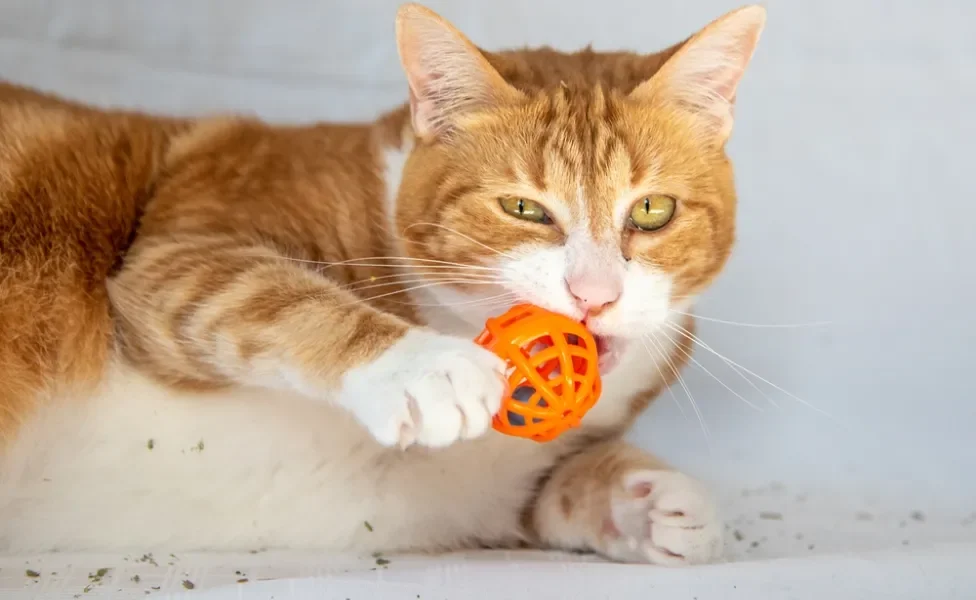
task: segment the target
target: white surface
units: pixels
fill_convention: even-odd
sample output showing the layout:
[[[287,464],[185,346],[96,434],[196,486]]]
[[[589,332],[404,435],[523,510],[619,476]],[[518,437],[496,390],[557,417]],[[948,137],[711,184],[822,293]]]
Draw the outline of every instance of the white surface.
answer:
[[[529,588],[519,580],[559,580],[580,597],[612,597],[742,598],[873,597],[935,598],[976,597],[972,570],[976,525],[963,525],[976,507],[976,410],[970,378],[976,322],[968,316],[976,296],[973,184],[971,138],[976,129],[976,39],[971,34],[976,4],[962,0],[931,2],[769,1],[769,24],[740,95],[731,153],[736,162],[741,201],[739,246],[725,274],[700,307],[701,315],[766,325],[831,320],[829,327],[755,328],[703,322],[699,333],[714,349],[832,415],[832,419],[759,382],[778,409],[707,351],[696,354],[702,364],[748,400],[769,407],[756,414],[696,366],[687,371],[689,387],[700,405],[711,436],[707,442],[683,392],[665,396],[641,423],[633,438],[714,485],[727,500],[729,523],[747,538],[729,545],[740,562],[686,572],[619,566],[564,567],[497,563],[494,557],[475,557],[458,564],[395,561],[386,571],[343,574],[343,585],[320,580],[275,585],[277,598],[301,593],[321,597],[407,597],[442,586],[445,597],[473,597],[507,584],[515,595]],[[405,97],[391,32],[395,0],[272,2],[268,0],[0,0],[0,76],[88,101],[184,114],[232,110],[284,121],[369,118]],[[736,3],[725,0],[678,2],[515,0],[487,2],[438,0],[430,3],[486,48],[547,43],[571,50],[592,41],[597,48],[657,49],[688,34]],[[57,581],[26,582],[19,557],[0,562],[0,582],[28,595]],[[270,575],[308,575],[287,556],[256,555]],[[780,491],[742,498],[741,490],[783,481]],[[75,557],[75,569],[100,568],[94,557]],[[202,572],[218,558],[183,558]],[[762,521],[759,511],[780,511],[783,521]],[[204,575],[196,590],[228,579]],[[908,517],[913,510],[924,511],[924,523]],[[304,564],[335,564],[309,556]],[[329,585],[323,596],[309,587]]]

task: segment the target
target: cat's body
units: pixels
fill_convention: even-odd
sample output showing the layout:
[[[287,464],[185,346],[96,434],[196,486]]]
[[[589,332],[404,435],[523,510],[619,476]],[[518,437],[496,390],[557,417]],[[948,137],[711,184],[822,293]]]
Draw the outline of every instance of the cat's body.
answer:
[[[721,526],[699,485],[618,440],[627,427],[688,358],[692,321],[681,311],[724,264],[732,234],[730,210],[734,208],[730,171],[719,144],[698,139],[709,134],[724,143],[727,125],[681,128],[685,115],[666,113],[678,131],[649,142],[627,130],[629,114],[653,130],[654,116],[630,99],[644,93],[659,113],[663,87],[646,83],[675,52],[679,68],[696,54],[676,47],[652,56],[520,52],[488,55],[492,66],[449,26],[421,8],[406,8],[399,20],[402,57],[411,82],[412,109],[398,110],[369,125],[274,127],[248,120],[175,121],[91,110],[13,87],[0,88],[0,518],[0,546],[11,550],[298,547],[368,551],[423,550],[523,543],[596,550],[618,559],[676,564],[709,560],[718,552]],[[509,437],[487,429],[502,390],[497,359],[470,343],[485,318],[514,301],[531,301],[582,319],[608,344],[604,395],[579,428],[546,445]],[[668,194],[695,196],[674,211],[669,248],[629,232],[617,241],[620,189],[644,190],[646,179],[666,182]],[[745,58],[733,78],[736,83],[761,27],[761,13],[749,8],[711,28]],[[553,216],[528,222],[533,201],[518,202],[518,221],[477,196],[504,196],[495,187],[538,200]],[[676,149],[685,173],[660,173],[663,163],[647,156]],[[521,118],[544,124],[534,139],[531,126],[508,135],[500,129]],[[680,153],[696,143],[708,149],[703,159]],[[646,319],[653,331],[629,336]]]

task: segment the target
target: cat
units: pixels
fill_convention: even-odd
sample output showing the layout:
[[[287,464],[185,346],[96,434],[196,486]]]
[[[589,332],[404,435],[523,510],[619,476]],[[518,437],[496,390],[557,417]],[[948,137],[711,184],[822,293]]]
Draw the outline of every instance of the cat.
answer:
[[[13,85],[0,89],[0,544],[8,553],[59,550],[241,550],[270,547],[370,552],[427,551],[506,546],[592,551],[617,561],[680,565],[713,562],[721,553],[723,528],[714,502],[702,484],[621,440],[628,427],[689,359],[693,338],[690,306],[724,266],[733,245],[736,197],[725,145],[731,131],[736,90],[765,24],[765,9],[751,5],[732,12],[658,54],[481,50],[439,15],[410,3],[396,14],[397,44],[409,86],[409,103],[372,123],[275,126],[243,118],[173,119],[92,108]],[[499,434],[489,426],[505,390],[501,360],[472,342],[487,317],[525,301],[583,320],[598,340],[605,391],[581,427],[545,444]]]

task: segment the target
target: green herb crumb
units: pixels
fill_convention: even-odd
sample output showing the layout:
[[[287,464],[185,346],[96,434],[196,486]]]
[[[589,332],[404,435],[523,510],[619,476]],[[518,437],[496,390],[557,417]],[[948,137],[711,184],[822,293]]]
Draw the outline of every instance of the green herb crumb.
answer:
[[[158,566],[158,564],[155,560],[152,553],[147,553],[142,556],[137,562],[149,563],[153,566]]]
[[[131,581],[135,583],[139,583],[141,579],[139,575],[137,574],[132,577],[131,576]]]
[[[744,536],[742,532],[738,530],[733,530],[733,535],[736,541],[742,541],[744,540]]]
[[[198,452],[202,452],[204,449],[204,442],[201,438],[201,440],[199,440],[195,447],[193,449]]]
[[[390,564],[390,560],[381,557],[377,557],[375,561],[378,566],[384,566]]]
[[[36,578],[40,577],[41,574],[39,572],[29,569],[28,568],[25,572],[26,576],[32,578]]]
[[[241,578],[237,580],[237,583],[240,584],[247,583],[249,580],[246,578]]]
[[[183,580],[182,585],[182,587],[188,590],[191,590],[195,588],[195,584],[191,581],[189,580]]]
[[[374,529],[372,525],[371,525],[369,521],[364,521],[364,525],[367,530],[367,531],[372,532],[374,531]]]
[[[146,445],[148,450],[153,450],[155,445],[154,439],[150,438],[148,440]]]

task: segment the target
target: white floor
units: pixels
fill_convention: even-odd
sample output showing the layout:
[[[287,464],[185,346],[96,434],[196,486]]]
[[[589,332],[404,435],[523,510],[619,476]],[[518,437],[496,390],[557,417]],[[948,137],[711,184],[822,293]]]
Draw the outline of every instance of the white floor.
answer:
[[[187,595],[214,600],[257,598],[283,600],[301,598],[367,600],[512,598],[538,600],[542,598],[609,598],[790,600],[895,599],[939,600],[976,598],[976,514],[931,513],[894,502],[882,504],[868,500],[838,503],[831,497],[772,484],[758,489],[728,490],[725,500],[729,510],[726,563],[688,569],[608,564],[589,556],[519,552],[476,552],[436,557],[397,556],[371,557],[309,555],[260,551],[239,555],[171,555],[161,552],[120,556],[51,554],[40,557],[0,557],[0,598],[175,598]]]

